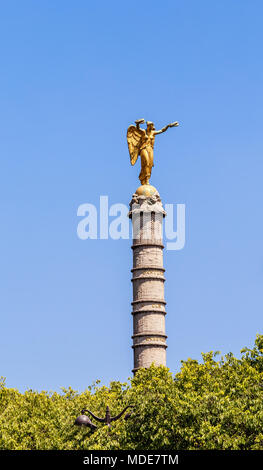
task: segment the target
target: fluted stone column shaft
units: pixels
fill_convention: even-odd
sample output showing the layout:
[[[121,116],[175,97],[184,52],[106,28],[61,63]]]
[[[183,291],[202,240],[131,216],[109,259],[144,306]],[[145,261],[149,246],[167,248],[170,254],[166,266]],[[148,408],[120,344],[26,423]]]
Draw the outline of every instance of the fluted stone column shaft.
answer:
[[[135,193],[131,202],[129,216],[132,220],[133,228],[133,266],[132,270],[133,295],[132,310],[133,320],[133,334],[134,366],[133,373],[140,368],[148,368],[153,362],[157,365],[166,365],[166,354],[165,313],[164,284],[165,280],[164,276],[163,259],[162,228],[163,219],[165,215],[158,192],[157,191],[152,196],[139,196]]]

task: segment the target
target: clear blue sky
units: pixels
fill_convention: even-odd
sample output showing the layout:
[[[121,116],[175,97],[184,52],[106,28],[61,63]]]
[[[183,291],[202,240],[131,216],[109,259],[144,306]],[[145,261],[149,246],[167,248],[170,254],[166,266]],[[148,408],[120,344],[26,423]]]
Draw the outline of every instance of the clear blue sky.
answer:
[[[128,2],[48,0],[44,1],[0,1],[0,56],[1,252],[0,311],[1,315],[0,374],[6,377],[9,387],[57,390],[62,386],[83,390],[98,377],[105,385],[112,379],[124,381],[131,375],[132,363],[131,273],[132,253],[129,240],[79,240],[76,234],[78,205],[87,202],[98,205],[100,195],[108,195],[110,204],[119,202],[127,204],[138,185],[139,166],[130,167],[125,130],[136,119],[143,117],[160,127],[174,120],[180,121],[180,127],[156,139],[155,164],[152,182],[158,188],[164,203],[186,203],[186,244],[183,251],[165,251],[168,348],[167,352],[168,366],[173,372],[180,370],[180,359],[199,358],[201,351],[218,350],[238,354],[243,345],[252,346],[256,333],[262,332],[263,230],[262,207],[263,144],[262,139],[262,86],[263,74],[262,51],[262,1],[224,0]]]

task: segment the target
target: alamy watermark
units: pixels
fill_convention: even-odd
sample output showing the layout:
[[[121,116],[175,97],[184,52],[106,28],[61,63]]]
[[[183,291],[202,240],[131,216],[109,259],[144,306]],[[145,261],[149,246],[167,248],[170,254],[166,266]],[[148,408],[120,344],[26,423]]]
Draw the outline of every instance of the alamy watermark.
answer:
[[[157,239],[163,237],[167,250],[180,250],[184,248],[185,244],[185,204],[164,204],[164,210],[167,215],[163,219],[163,214],[152,211],[140,213],[140,209],[139,205],[134,204],[129,212],[127,205],[120,203],[116,203],[109,206],[108,196],[100,196],[100,200],[98,209],[94,204],[88,203],[80,204],[77,210],[77,216],[81,218],[77,226],[77,235],[81,240],[94,239],[108,240],[109,238],[114,240],[123,239],[134,239],[141,237],[148,239],[153,237]],[[130,214],[132,221],[131,225],[128,215]],[[153,219],[156,223],[152,224]],[[154,235],[152,231],[154,228]]]

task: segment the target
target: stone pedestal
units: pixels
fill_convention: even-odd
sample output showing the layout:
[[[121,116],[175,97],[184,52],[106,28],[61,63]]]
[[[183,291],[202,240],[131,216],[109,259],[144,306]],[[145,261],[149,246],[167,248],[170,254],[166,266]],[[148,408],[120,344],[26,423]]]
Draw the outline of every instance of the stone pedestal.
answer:
[[[133,372],[135,372],[140,368],[148,368],[153,362],[156,365],[166,365],[166,354],[165,313],[164,284],[165,280],[164,276],[163,259],[162,228],[163,220],[165,213],[158,191],[153,187],[149,185],[142,185],[133,196],[130,205],[130,209],[129,216],[132,220],[133,228],[133,267],[132,271],[133,295],[132,310],[133,320],[133,334],[134,366]]]

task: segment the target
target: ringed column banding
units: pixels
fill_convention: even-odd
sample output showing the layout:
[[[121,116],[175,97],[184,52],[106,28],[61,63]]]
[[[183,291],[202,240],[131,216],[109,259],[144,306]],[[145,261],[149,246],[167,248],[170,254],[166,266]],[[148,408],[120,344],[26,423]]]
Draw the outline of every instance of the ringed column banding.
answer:
[[[140,187],[133,196],[130,206],[129,216],[132,220],[133,230],[133,266],[132,270],[133,298],[132,304],[133,326],[133,336],[134,366],[133,370],[134,374],[139,368],[145,368],[150,367],[152,363],[166,366],[166,350],[165,317],[166,313],[165,308],[166,303],[164,297],[164,284],[165,280],[164,276],[162,230],[163,219],[165,214],[159,194],[155,188],[151,186],[152,190],[149,195],[145,194],[144,185]]]

